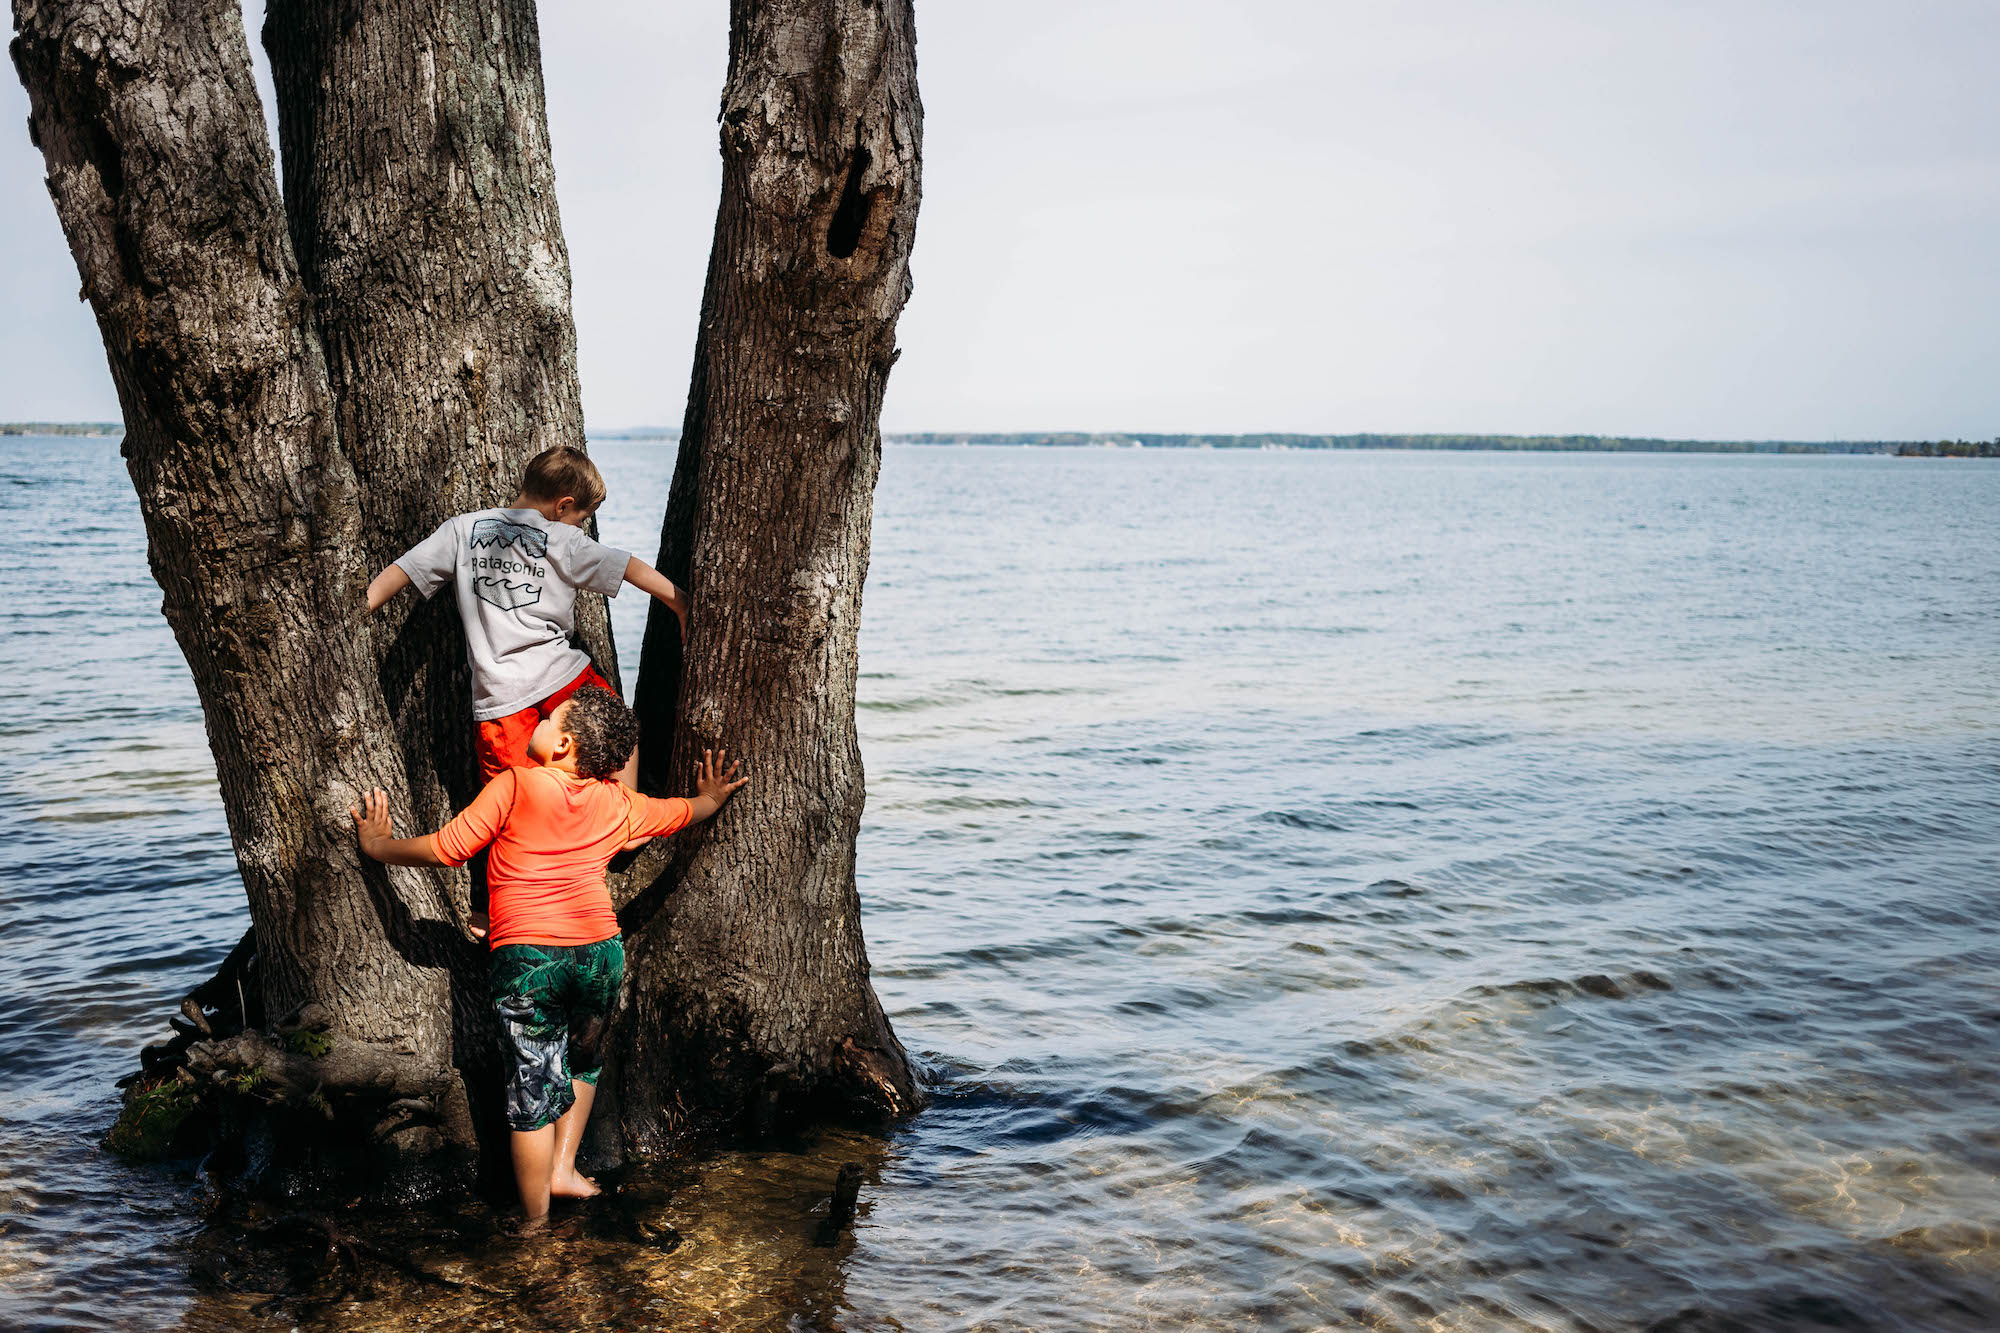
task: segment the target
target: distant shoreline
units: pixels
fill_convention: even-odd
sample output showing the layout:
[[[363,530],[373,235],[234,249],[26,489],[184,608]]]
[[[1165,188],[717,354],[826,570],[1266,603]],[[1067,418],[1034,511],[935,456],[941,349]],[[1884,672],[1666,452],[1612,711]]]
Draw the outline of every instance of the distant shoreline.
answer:
[[[55,423],[51,422],[0,422],[0,436],[62,436],[115,438],[124,435],[124,425],[118,422]]]
[[[928,446],[990,446],[1056,448],[1136,448],[1234,450],[1393,450],[1448,451],[1891,455],[1906,457],[2000,457],[2000,442],[1693,440],[1644,437],[1399,434],[1197,434],[1051,431],[1047,432],[888,432],[882,436],[886,443]],[[0,436],[122,437],[125,428],[118,422],[0,422]],[[587,439],[598,441],[678,441],[680,430],[666,427],[638,427],[621,430],[587,431]]]
[[[1221,449],[1396,450],[1451,450],[1545,452],[1760,453],[1801,454],[1894,454],[1902,441],[1825,442],[1819,441],[1703,441],[1636,437],[1568,436],[1352,434],[1336,435],[1267,433],[1235,435],[1177,434],[1126,432],[956,433],[928,432],[885,434],[885,441],[924,445],[1002,445],[1060,447]]]
[[[1055,432],[884,432],[885,443],[931,446],[984,446],[1062,448],[1092,448],[1382,450],[1470,450],[1474,451],[1818,454],[1890,455],[1922,446],[1902,441],[1775,441],[1681,440],[1645,437],[1479,435],[1300,434],[1268,433],[1231,435],[1136,432]],[[607,441],[678,440],[679,430],[667,428],[635,428],[621,431],[590,432],[590,439]]]

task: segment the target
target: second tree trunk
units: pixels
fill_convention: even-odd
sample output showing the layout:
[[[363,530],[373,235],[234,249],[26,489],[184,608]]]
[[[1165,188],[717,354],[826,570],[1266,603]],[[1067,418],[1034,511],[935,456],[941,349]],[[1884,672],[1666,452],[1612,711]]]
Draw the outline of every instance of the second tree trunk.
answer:
[[[714,821],[640,858],[624,910],[634,959],[633,1006],[620,1050],[619,1127],[639,1147],[686,1126],[762,1127],[799,1118],[895,1116],[914,1107],[920,1095],[907,1058],[871,986],[855,879],[855,845],[865,793],[855,721],[857,634],[880,449],[879,419],[899,315],[910,291],[909,258],[918,210],[921,130],[911,6],[904,0],[739,1],[732,6],[730,68],[721,112],[724,176],[683,437],[662,537],[661,569],[693,590],[690,641],[684,654],[671,616],[653,611],[637,690],[647,785],[685,792],[696,757],[712,746],[741,757],[752,782]]]

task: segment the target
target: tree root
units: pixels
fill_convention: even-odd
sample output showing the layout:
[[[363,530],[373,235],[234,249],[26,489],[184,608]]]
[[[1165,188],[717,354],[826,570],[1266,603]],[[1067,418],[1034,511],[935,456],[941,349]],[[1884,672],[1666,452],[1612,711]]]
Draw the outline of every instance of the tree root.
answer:
[[[421,1065],[407,1049],[330,1035],[331,1017],[320,1005],[308,1005],[274,1035],[248,1029],[228,1038],[192,1044],[176,1077],[201,1091],[238,1095],[268,1106],[316,1116],[330,1125],[340,1121],[368,1127],[367,1140],[422,1155],[451,1145],[466,1151],[477,1150],[477,1137],[464,1089],[456,1071]]]
[[[261,1008],[249,998],[260,993],[256,970],[255,932],[247,930],[211,977],[190,991],[179,1003],[177,1016],[168,1018],[174,1035],[165,1042],[147,1045],[140,1053],[141,1069],[117,1081],[122,1090],[138,1085],[143,1089],[157,1086],[187,1063],[188,1050],[197,1042],[230,1036],[262,1020]]]
[[[113,1150],[137,1158],[158,1158],[190,1152],[193,1125],[235,1123],[232,1099],[299,1113],[327,1124],[348,1123],[361,1129],[353,1138],[388,1145],[405,1159],[450,1146],[474,1152],[478,1137],[457,1071],[420,1065],[407,1049],[334,1036],[334,1015],[319,1003],[307,1003],[264,1031],[254,932],[246,932],[212,977],[185,995],[170,1022],[172,1037],[141,1050],[141,1069],[118,1081],[126,1104],[104,1143]]]
[[[422,1109],[435,1120],[440,1095],[451,1081],[448,1074],[418,1066],[408,1053],[392,1047],[330,1037],[311,1027],[297,1027],[272,1036],[250,1029],[228,1038],[192,1044],[186,1051],[185,1073],[197,1083],[208,1083],[254,1097],[270,1105],[285,1105],[313,1110],[332,1120],[330,1094],[373,1094],[407,1110]]]

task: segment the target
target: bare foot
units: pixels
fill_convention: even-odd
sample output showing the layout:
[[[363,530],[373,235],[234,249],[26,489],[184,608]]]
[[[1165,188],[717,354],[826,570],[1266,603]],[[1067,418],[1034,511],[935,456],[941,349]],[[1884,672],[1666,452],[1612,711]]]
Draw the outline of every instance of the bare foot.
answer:
[[[550,1192],[552,1197],[575,1198],[590,1198],[602,1193],[593,1179],[572,1171],[568,1173],[553,1175],[551,1179]]]

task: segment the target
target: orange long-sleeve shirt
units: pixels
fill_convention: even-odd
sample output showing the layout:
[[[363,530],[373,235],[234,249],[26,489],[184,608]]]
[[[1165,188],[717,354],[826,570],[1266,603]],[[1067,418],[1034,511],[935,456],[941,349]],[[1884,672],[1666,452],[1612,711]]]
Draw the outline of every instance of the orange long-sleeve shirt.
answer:
[[[575,945],[607,940],[619,930],[603,874],[609,861],[630,838],[667,835],[689,824],[693,812],[684,798],[655,799],[631,791],[612,779],[585,779],[555,767],[509,768],[489,783],[468,807],[432,836],[433,849],[446,864],[459,866],[488,845],[489,947],[517,944]]]

